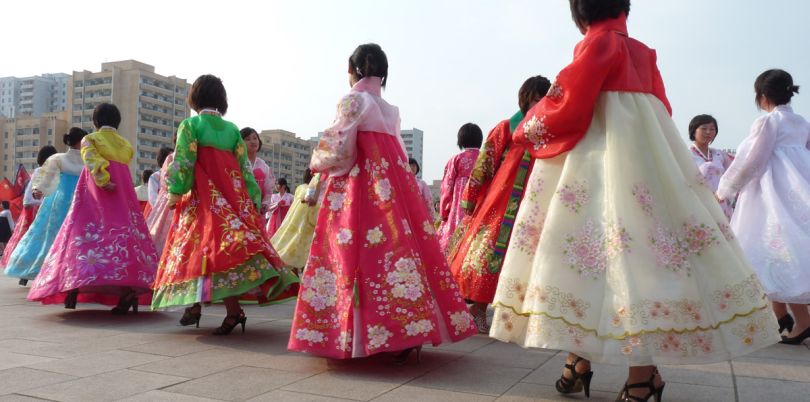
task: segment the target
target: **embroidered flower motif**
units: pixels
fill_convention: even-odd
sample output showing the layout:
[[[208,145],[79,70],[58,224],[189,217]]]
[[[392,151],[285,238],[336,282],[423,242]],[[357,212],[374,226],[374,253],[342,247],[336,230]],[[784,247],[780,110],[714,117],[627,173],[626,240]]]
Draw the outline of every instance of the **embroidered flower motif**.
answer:
[[[296,331],[296,339],[309,342],[310,344],[315,343],[323,343],[327,339],[324,333],[319,331],[302,328]]]
[[[558,100],[562,98],[563,94],[563,90],[556,80],[555,80],[550,87],[545,97],[550,99],[551,100]]]
[[[405,325],[406,335],[411,336],[426,335],[431,332],[434,328],[433,323],[427,319],[423,319],[418,321],[409,323]]]
[[[564,184],[557,192],[562,203],[570,210],[575,213],[579,213],[579,211],[589,200],[589,196],[586,187],[588,182],[576,182],[573,184]]]
[[[347,228],[343,228],[338,231],[336,238],[338,245],[346,245],[351,243],[352,239],[352,231]]]
[[[329,203],[329,209],[332,211],[338,211],[342,209],[344,205],[345,199],[345,193],[339,192],[332,192],[327,196],[327,200]]]
[[[390,272],[386,276],[386,281],[392,288],[392,295],[396,298],[406,299],[414,302],[422,296],[424,289],[421,276],[417,269],[417,262],[415,259],[403,257],[394,264],[395,270]]]
[[[312,275],[304,275],[302,280],[303,290],[301,293],[301,299],[308,303],[315,311],[320,311],[326,308],[335,306],[337,299],[337,278],[335,274],[323,267],[318,267]]]
[[[366,239],[371,245],[375,245],[381,243],[384,239],[384,234],[381,229],[382,225],[378,225],[367,232]]]
[[[539,120],[536,116],[532,116],[529,120],[524,123],[523,128],[526,138],[532,143],[535,150],[546,148],[550,139],[554,137],[548,130],[544,122],[547,116],[543,115]]]
[[[367,327],[367,332],[369,344],[368,345],[369,350],[377,349],[383,346],[388,346],[387,342],[389,338],[394,334],[389,331],[382,325],[378,325],[373,326],[369,325]]]
[[[76,258],[80,261],[82,266],[85,270],[93,272],[99,269],[103,269],[105,265],[110,263],[110,259],[103,254],[99,252],[92,249],[88,249],[86,254],[80,255]]]
[[[455,312],[450,314],[450,318],[451,326],[453,327],[455,335],[459,335],[465,333],[474,326],[473,319],[472,315],[468,311],[463,311]]]
[[[342,351],[347,352],[352,350],[352,332],[349,330],[345,331],[341,331],[336,341],[336,345],[337,349]]]
[[[338,105],[338,112],[341,118],[348,120],[352,120],[356,119],[359,114],[361,107],[362,99],[360,95],[354,94],[349,94],[341,99]]]
[[[391,200],[392,190],[389,179],[385,178],[376,182],[374,185],[374,190],[376,195],[383,201],[387,201]]]
[[[403,230],[404,234],[409,235],[413,234],[407,219],[402,219],[401,221],[403,228]]]
[[[435,230],[434,226],[430,221],[426,220],[424,221],[423,222],[423,230],[426,234],[430,235],[434,235],[435,234]]]
[[[355,177],[359,174],[360,170],[359,166],[356,164],[355,164],[350,171],[349,174],[350,177]]]
[[[691,265],[688,259],[690,255],[698,255],[710,246],[719,243],[713,229],[703,223],[697,224],[689,222],[685,222],[680,233],[669,230],[659,223],[652,232],[649,239],[656,257],[656,261],[659,266],[670,269],[675,272],[684,271],[689,275],[691,271]]]
[[[640,183],[638,183],[633,186],[632,193],[634,197],[641,207],[645,214],[652,216],[652,209],[653,199],[647,186]]]

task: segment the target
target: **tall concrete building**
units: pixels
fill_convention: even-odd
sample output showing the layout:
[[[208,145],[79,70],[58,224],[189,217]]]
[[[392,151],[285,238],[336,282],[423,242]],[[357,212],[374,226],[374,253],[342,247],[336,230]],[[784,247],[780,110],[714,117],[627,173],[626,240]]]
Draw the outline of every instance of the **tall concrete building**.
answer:
[[[118,132],[131,143],[135,151],[135,157],[130,165],[136,184],[141,172],[145,169],[157,169],[156,156],[161,146],[171,146],[175,130],[181,121],[190,115],[190,109],[187,105],[186,98],[190,86],[185,79],[157,74],[153,66],[133,60],[103,63],[99,72],[81,71],[74,71],[68,82],[69,124],[93,131],[92,114],[95,107],[100,103],[111,102],[119,108],[122,118]]]
[[[51,113],[65,111],[67,107],[67,86],[70,75],[61,73],[57,74],[46,74],[24,78],[8,77],[0,78],[0,115],[6,118],[15,118],[21,116],[40,116],[46,113]]]
[[[401,135],[406,148],[406,151],[409,157],[414,158],[424,170],[423,157],[423,138],[424,132],[416,128],[408,130],[401,130]],[[417,176],[421,178],[422,176],[422,171]]]
[[[2,175],[10,180],[14,179],[19,164],[23,164],[26,169],[30,174],[37,167],[36,158],[39,148],[45,145],[54,145],[60,153],[67,149],[62,140],[62,135],[68,132],[69,127],[68,122],[67,112],[59,112],[57,113],[45,113],[40,116],[20,116],[16,118],[0,119],[1,144],[2,158]]]
[[[284,177],[288,181],[291,191],[295,191],[295,186],[302,184],[305,171],[308,168],[313,148],[318,143],[312,141],[299,138],[293,133],[285,130],[277,129],[260,131],[259,135],[263,143],[262,148],[259,153],[259,157],[266,161],[273,171],[274,175],[278,178]]]

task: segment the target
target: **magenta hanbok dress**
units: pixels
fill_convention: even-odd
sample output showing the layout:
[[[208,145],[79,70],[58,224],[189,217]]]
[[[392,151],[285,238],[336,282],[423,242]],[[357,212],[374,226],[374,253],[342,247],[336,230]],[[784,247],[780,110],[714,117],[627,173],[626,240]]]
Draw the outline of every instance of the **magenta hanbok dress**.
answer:
[[[290,335],[289,349],[337,359],[367,356],[383,352],[398,351],[428,343],[436,345],[446,341],[459,341],[476,333],[477,329],[453,279],[437,240],[433,226],[410,168],[399,132],[399,110],[381,98],[381,81],[378,76],[361,79],[338,104],[335,124],[326,131],[313,155],[310,168],[327,176],[322,207],[319,212],[310,253],[303,276]]]
[[[174,210],[169,208],[167,181],[169,176],[167,171],[174,159],[174,153],[171,153],[166,159],[159,173],[159,189],[153,206],[146,220],[149,233],[155,246],[158,258],[161,256],[168,237],[169,232],[172,227],[172,223],[174,214]]]
[[[79,178],[70,210],[28,295],[28,300],[50,304],[63,302],[67,293],[73,290],[79,290],[78,301],[115,305],[127,287],[139,295],[139,304],[148,305],[151,301],[152,288],[158,261],[154,245],[151,240],[134,189],[128,164],[134,154],[131,145],[112,128],[104,127],[98,131],[83,138],[81,145],[81,153],[85,166]],[[116,184],[113,190],[101,189],[109,182]]]
[[[467,148],[450,159],[446,165],[442,182],[439,209],[441,221],[438,231],[440,246],[446,254],[452,238],[460,222],[466,215],[461,205],[462,196],[468,182],[479,153],[479,149]]]

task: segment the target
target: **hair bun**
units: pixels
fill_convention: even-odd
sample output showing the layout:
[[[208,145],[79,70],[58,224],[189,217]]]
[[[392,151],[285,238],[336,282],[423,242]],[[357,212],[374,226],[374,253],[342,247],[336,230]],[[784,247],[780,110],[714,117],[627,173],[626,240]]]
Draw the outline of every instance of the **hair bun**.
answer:
[[[70,135],[68,133],[64,133],[66,134],[63,134],[63,142],[65,145],[69,145],[70,139]]]
[[[797,85],[791,85],[788,87],[788,91],[794,93],[798,94],[799,92],[799,86]]]

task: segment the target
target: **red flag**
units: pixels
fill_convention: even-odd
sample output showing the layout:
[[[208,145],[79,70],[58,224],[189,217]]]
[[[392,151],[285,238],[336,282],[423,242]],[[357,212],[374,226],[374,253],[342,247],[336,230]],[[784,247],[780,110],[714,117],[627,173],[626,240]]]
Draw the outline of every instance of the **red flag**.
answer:
[[[10,201],[18,196],[17,195],[12,184],[6,177],[0,183],[0,201]]]
[[[23,206],[23,196],[18,196],[10,201],[10,211],[15,222],[18,221],[19,216],[22,212]]]
[[[13,190],[17,196],[23,195],[26,186],[30,178],[30,176],[26,170],[23,164],[20,164],[18,168],[14,183]]]

